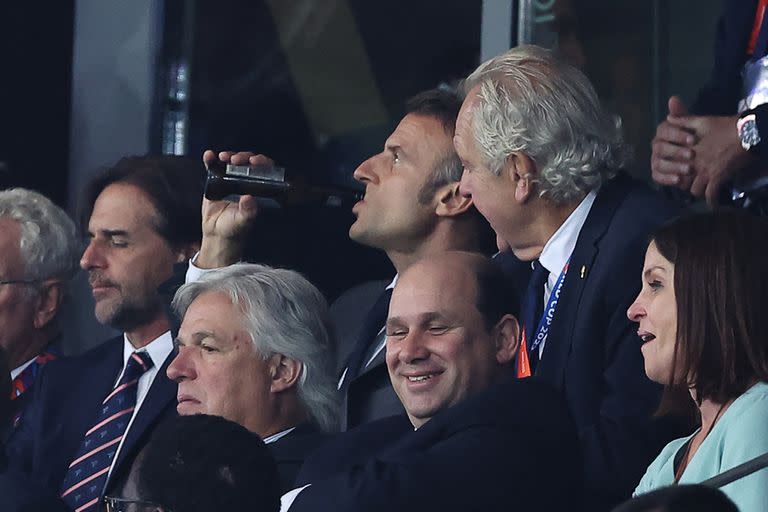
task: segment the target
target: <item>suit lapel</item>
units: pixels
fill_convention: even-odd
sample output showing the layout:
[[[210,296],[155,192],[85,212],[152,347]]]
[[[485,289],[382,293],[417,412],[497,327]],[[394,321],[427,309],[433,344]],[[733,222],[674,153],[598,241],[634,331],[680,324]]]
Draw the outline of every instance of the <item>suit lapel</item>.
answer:
[[[350,383],[354,386],[354,382],[362,378],[369,373],[379,367],[386,364],[386,346],[384,346],[376,355],[372,360],[371,363],[366,366],[361,370],[359,375]],[[381,338],[377,336],[375,342],[378,343]],[[363,364],[367,363],[364,360]]]
[[[73,445],[72,453],[76,452],[82,441],[86,431],[94,425],[96,416],[103,400],[112,390],[122,369],[123,338],[120,336],[105,342],[111,345],[106,348],[106,353],[103,360],[99,359],[94,360],[94,364],[87,364],[82,367],[81,378],[77,378],[78,391],[70,394],[78,403],[84,405],[83,414],[76,415],[77,421],[71,423],[72,427],[72,435],[62,437],[72,441]],[[72,410],[80,410],[81,405],[72,407]],[[62,422],[63,426],[69,422]]]
[[[554,384],[560,389],[564,387],[565,368],[572,346],[574,328],[585,287],[590,278],[594,263],[599,253],[601,239],[608,228],[618,205],[622,201],[628,190],[628,178],[622,174],[605,184],[599,192],[583,226],[579,233],[578,239],[570,260],[569,269],[564,282],[558,306],[550,330],[544,350],[544,354],[537,368],[536,375]]]

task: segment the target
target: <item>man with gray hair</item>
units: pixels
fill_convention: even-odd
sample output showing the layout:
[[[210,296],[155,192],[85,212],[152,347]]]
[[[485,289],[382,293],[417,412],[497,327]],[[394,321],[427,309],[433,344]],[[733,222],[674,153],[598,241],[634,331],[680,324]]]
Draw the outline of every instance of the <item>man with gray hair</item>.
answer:
[[[50,345],[61,335],[56,319],[64,297],[66,284],[76,271],[79,254],[75,225],[63,210],[41,194],[30,190],[16,188],[0,191],[0,346],[6,351],[13,381],[11,395],[14,400],[14,408],[17,413],[21,408],[24,394],[34,382],[42,366],[56,357],[57,353]]]
[[[520,46],[482,64],[465,81],[466,98],[459,115],[454,143],[465,169],[460,186],[463,195],[470,198],[512,253],[501,258],[503,265],[517,275],[529,274],[527,289],[523,285],[521,347],[515,364],[518,376],[537,375],[564,393],[578,428],[584,458],[590,510],[605,510],[631,494],[632,487],[669,435],[661,433],[651,421],[662,391],[645,377],[639,339],[625,312],[639,289],[645,243],[650,232],[674,214],[676,209],[647,187],[630,179],[622,171],[630,155],[623,141],[619,122],[602,110],[596,92],[582,72],[556,58],[551,52],[534,46]]]
[[[326,300],[315,287],[295,271],[242,263],[206,273],[198,281],[186,284],[178,290],[173,302],[174,309],[183,319],[176,342],[179,351],[167,370],[168,377],[178,383],[178,414],[215,414],[237,423],[262,437],[277,461],[283,491],[290,489],[304,458],[326,438],[324,433],[337,429],[339,405],[333,372],[334,349]]]

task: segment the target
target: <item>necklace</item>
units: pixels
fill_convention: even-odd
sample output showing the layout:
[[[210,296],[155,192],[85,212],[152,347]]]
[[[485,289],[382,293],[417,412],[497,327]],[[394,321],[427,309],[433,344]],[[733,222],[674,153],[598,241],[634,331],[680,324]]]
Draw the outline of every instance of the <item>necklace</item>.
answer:
[[[693,436],[686,444],[684,453],[679,465],[678,466],[675,471],[674,479],[674,483],[677,484],[682,476],[689,462],[689,458],[692,444],[693,444]],[[699,446],[700,447],[708,436],[719,419],[728,402],[724,402],[719,408],[717,414],[705,433],[703,438]]]

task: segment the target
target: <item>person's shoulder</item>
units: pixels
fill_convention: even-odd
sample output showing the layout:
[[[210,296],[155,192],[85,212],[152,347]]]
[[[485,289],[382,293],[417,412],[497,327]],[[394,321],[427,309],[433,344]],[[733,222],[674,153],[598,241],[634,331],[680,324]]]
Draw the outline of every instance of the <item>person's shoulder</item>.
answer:
[[[750,443],[758,443],[764,446],[768,445],[768,383],[760,382],[754,385],[733,402],[728,412],[728,427],[725,434],[728,439]]]
[[[119,335],[102,343],[81,354],[61,357],[47,363],[43,369],[48,379],[58,376],[68,376],[75,372],[79,372],[83,369],[92,367],[100,363],[109,358],[120,357],[124,341],[123,335]]]
[[[619,221],[622,227],[631,229],[634,225],[643,230],[649,226],[654,227],[680,214],[681,210],[679,205],[667,198],[663,194],[646,183],[630,176],[625,173],[621,173],[604,184],[598,195],[603,193],[611,196],[616,203],[614,210],[614,219]]]
[[[510,377],[501,382],[449,409],[441,421],[458,427],[462,423],[459,418],[475,423],[483,423],[503,427],[528,428],[542,431],[569,431],[572,424],[565,401],[561,394],[549,384],[536,377],[521,379]]]
[[[297,484],[307,483],[344,470],[354,465],[359,464],[380,453],[396,442],[402,439],[404,435],[413,432],[413,427],[405,414],[385,418],[361,425],[348,431],[332,435],[307,457],[297,480]]]

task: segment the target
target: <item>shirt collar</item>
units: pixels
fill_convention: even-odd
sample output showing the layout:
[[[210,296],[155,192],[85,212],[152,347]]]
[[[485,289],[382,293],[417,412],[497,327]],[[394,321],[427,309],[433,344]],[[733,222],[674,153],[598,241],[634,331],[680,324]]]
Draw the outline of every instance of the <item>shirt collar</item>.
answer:
[[[153,367],[159,369],[164,364],[166,359],[173,352],[173,340],[170,331],[166,331],[158,337],[142,348],[137,350],[129,341],[125,333],[124,338],[123,367],[125,367],[129,358],[134,351],[144,351],[149,355],[153,363]]]
[[[297,428],[295,427],[290,428],[282,431],[267,437],[262,440],[266,444],[270,444],[277,441],[283,437],[287,435]]]
[[[12,370],[10,375],[12,380],[16,379],[22,372],[34,362],[37,356],[36,356],[22,364],[22,365]]]
[[[539,258],[539,262],[551,273],[559,274],[565,266],[571,255],[577,242],[579,233],[585,222],[596,197],[597,191],[593,190],[586,196],[546,243]]]

